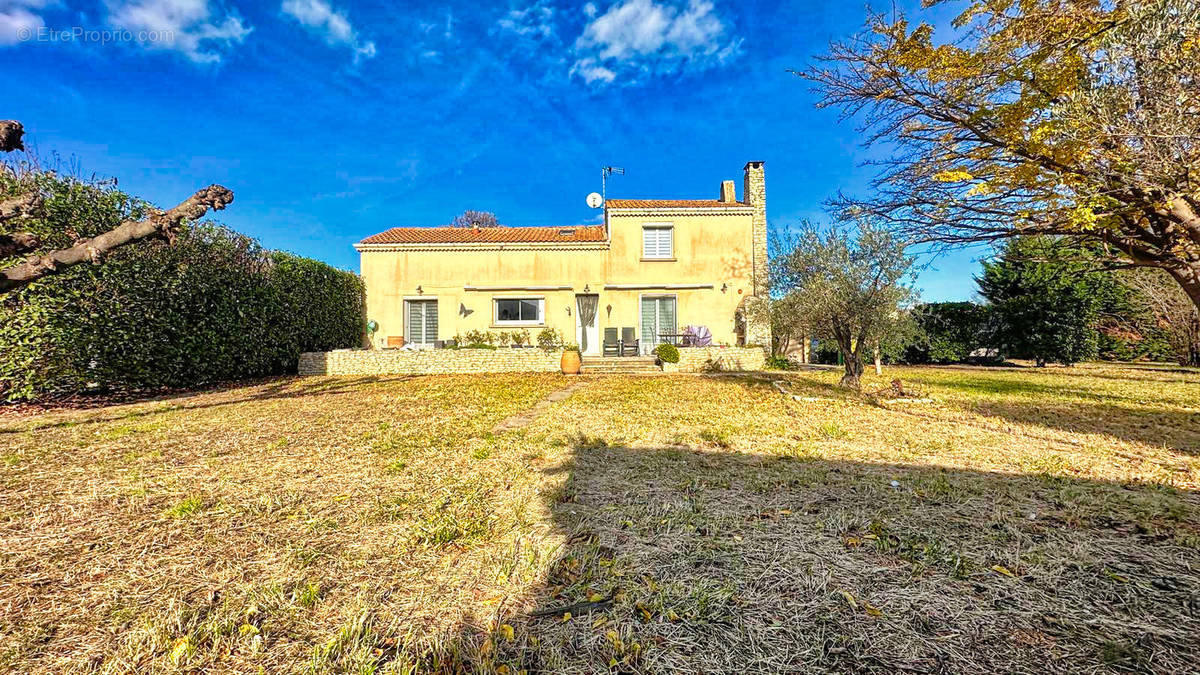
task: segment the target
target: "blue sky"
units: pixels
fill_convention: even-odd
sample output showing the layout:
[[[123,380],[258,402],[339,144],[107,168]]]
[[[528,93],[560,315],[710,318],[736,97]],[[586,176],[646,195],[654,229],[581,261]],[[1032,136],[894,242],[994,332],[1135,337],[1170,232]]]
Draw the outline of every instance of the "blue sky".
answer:
[[[117,178],[124,189],[161,205],[173,205],[207,183],[233,188],[236,202],[218,219],[265,244],[357,270],[353,242],[394,225],[441,225],[466,208],[494,211],[508,225],[561,225],[595,221],[583,197],[599,189],[600,167],[614,164],[627,170],[609,183],[609,197],[715,198],[721,179],[739,180],[746,160],[766,160],[770,226],[783,229],[805,218],[824,220],[822,202],[839,190],[862,193],[871,174],[854,122],[839,122],[836,110],[817,110],[807,84],[786,70],[807,68],[830,42],[858,31],[865,17],[866,3],[625,0],[585,3],[519,0],[491,4],[364,2],[345,0],[112,0],[84,4],[69,0],[0,0],[0,86],[6,94],[0,117],[20,119],[39,155],[59,154],[91,174]],[[937,259],[918,281],[926,300],[965,299],[974,295],[975,250]],[[920,12],[917,2],[900,2],[912,15]],[[954,6],[931,19],[942,25]]]

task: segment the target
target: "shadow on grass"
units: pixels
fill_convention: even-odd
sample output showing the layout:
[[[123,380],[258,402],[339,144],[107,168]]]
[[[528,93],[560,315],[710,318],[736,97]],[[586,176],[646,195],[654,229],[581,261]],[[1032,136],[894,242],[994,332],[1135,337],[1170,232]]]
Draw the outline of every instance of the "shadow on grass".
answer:
[[[1070,380],[1058,382],[1002,381],[969,377],[951,381],[932,381],[916,377],[911,380],[934,390],[947,389],[973,395],[968,402],[950,401],[955,405],[976,413],[1024,424],[1032,424],[1074,433],[1101,434],[1188,454],[1200,454],[1200,414],[1188,408],[1200,404],[1200,387],[1195,400],[1189,401],[1181,394],[1154,400],[1147,395],[1135,396],[1099,391],[1071,385]],[[1128,378],[1131,385],[1145,384],[1144,379]]]
[[[945,403],[976,414],[1073,433],[1100,434],[1193,455],[1200,454],[1200,414],[1193,410],[1200,405],[1200,384],[1194,401],[1185,401],[1182,394],[1161,400],[1151,400],[1144,396],[1115,395],[1071,385],[1070,379],[1054,382],[1011,381],[967,376],[948,381],[923,377],[918,370],[917,375],[904,377],[905,383],[930,392],[936,399],[938,390],[964,393],[972,396],[968,401],[949,400]],[[791,394],[849,401],[868,400],[835,384],[800,372],[773,379],[786,379]],[[722,376],[752,387],[769,386],[770,376],[748,374]],[[1146,380],[1135,378],[1122,378],[1135,385]],[[915,409],[902,411],[919,416],[923,413]]]
[[[1116,484],[1046,475],[1016,475],[944,469],[927,465],[871,464],[826,460],[814,454],[778,457],[684,447],[616,448],[597,438],[575,438],[570,459],[555,471],[565,473],[565,485],[549,504],[555,526],[569,542],[551,568],[535,611],[514,619],[515,637],[486,633],[474,639],[490,641],[472,668],[538,672],[917,672],[1073,672],[1112,669],[1185,671],[1200,660],[1200,584],[1195,571],[1200,563],[1200,501],[1194,492],[1147,484]]]
[[[82,419],[64,419],[24,425],[22,417],[0,418],[0,424],[13,421],[12,425],[0,427],[0,434],[7,434],[141,418],[168,411],[207,409],[256,401],[292,399],[318,395],[342,395],[355,393],[360,387],[384,381],[404,381],[412,376],[381,377],[377,376],[326,378],[283,376],[264,381],[260,380],[225,383],[204,389],[196,389],[164,395],[153,395],[114,402],[109,405],[53,408],[37,414],[43,415],[61,412],[98,411],[102,413]],[[246,396],[177,405],[172,401],[213,395],[240,389],[248,390]],[[119,409],[105,415],[106,409],[160,402],[161,406],[132,410]]]

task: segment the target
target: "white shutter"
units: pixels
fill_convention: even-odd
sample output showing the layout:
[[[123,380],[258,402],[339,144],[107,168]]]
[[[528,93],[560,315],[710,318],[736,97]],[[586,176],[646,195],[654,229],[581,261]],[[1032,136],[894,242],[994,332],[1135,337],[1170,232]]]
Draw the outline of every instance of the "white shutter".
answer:
[[[425,344],[431,344],[438,339],[438,322],[437,301],[427,301],[420,304],[425,304],[424,339]]]
[[[424,323],[423,318],[422,303],[417,301],[407,301],[408,310],[407,315],[406,340],[411,343],[420,344],[424,342]]]
[[[436,300],[414,300],[406,302],[407,308],[406,317],[407,321],[405,338],[407,342],[420,345],[431,344],[437,339],[438,327],[437,304]]]
[[[643,230],[643,257],[650,258],[673,258],[673,228],[669,226],[645,226]]]
[[[643,257],[649,258],[653,257],[657,257],[657,240],[655,228],[645,227],[643,230]]]

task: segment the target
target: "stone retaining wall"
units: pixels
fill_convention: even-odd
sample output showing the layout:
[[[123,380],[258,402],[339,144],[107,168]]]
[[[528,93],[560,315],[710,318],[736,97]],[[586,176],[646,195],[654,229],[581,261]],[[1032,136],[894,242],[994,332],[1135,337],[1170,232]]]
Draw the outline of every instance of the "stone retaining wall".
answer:
[[[523,372],[560,372],[561,351],[545,351],[539,348],[499,348],[495,349],[447,349],[425,350],[375,349],[350,349],[327,352],[308,352],[300,354],[298,368],[299,375],[406,375]]]
[[[679,349],[680,359],[679,364],[666,364],[668,372],[743,371],[756,371],[765,369],[765,354],[763,349],[756,347],[686,347]]]

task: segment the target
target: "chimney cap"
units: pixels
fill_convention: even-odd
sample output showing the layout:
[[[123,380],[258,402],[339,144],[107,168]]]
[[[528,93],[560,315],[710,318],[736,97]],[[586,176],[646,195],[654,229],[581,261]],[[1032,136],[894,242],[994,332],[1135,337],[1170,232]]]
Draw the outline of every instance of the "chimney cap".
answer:
[[[736,190],[734,181],[730,180],[722,180],[719,196],[719,201],[723,203],[732,203],[736,202]]]
[[[755,168],[760,169],[764,167],[766,161],[759,160],[755,161],[750,161],[745,165],[744,170]]]

